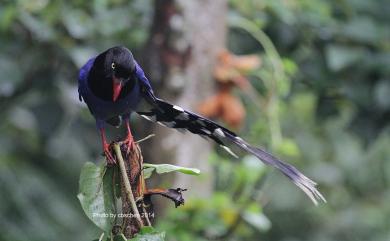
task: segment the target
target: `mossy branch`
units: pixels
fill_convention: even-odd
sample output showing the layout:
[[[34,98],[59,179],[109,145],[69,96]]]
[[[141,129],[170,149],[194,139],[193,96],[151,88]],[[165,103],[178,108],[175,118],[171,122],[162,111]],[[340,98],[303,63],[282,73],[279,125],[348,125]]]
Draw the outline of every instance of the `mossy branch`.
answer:
[[[135,199],[133,193],[129,178],[128,178],[126,169],[120,147],[120,144],[116,143],[115,142],[113,146],[114,148],[115,154],[116,154],[121,174],[124,185],[128,200],[129,200],[132,208],[133,213],[137,221],[141,228],[144,226],[142,219],[137,207]]]

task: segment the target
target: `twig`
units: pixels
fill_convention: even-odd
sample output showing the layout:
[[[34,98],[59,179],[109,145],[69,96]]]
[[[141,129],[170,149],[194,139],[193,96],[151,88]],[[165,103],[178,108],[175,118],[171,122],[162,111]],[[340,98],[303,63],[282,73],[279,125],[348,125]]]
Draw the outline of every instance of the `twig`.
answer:
[[[283,65],[282,59],[275,46],[271,40],[265,32],[261,30],[258,26],[247,19],[243,18],[239,18],[235,22],[231,24],[234,27],[242,28],[254,37],[263,47],[272,64],[273,68],[273,77],[268,84],[265,80],[264,83],[268,89],[270,89],[270,94],[267,107],[267,116],[269,120],[270,125],[269,125],[271,136],[271,142],[272,148],[281,143],[282,137],[278,111],[278,105],[279,99],[277,86],[280,81],[286,81],[286,74]]]
[[[135,142],[136,143],[138,144],[142,142],[148,140],[146,139],[150,139],[150,138],[155,136],[155,134],[151,134]]]
[[[103,232],[99,238],[99,241],[102,241],[105,233]]]
[[[141,183],[137,186],[142,188],[142,190],[140,192],[141,197],[138,197],[142,199],[142,211],[144,215],[146,222],[147,226],[152,226],[151,222],[149,218],[148,212],[146,211],[143,199],[145,189],[146,189],[144,176],[143,173],[143,169],[142,167],[144,163],[143,161],[143,157],[139,145],[136,145],[137,150],[139,154],[139,163],[141,167],[140,172],[138,177],[139,179],[138,183]],[[136,141],[137,144],[150,138],[154,136],[155,136],[155,134],[151,134],[146,137],[140,140]]]
[[[145,217],[145,219],[147,223],[148,226],[152,226],[150,220],[148,216],[148,214],[145,208],[144,203],[142,203],[143,212]]]
[[[151,134],[139,140],[134,142],[134,143],[138,144],[151,138],[155,136],[155,134]],[[126,142],[122,141],[118,141],[117,143],[121,145],[122,144]]]
[[[114,143],[114,148],[119,164],[119,165],[123,180],[126,191],[127,196],[131,204],[132,209],[135,217],[140,226],[141,227],[145,226],[144,225],[137,207],[132,190],[130,182],[127,175],[126,169],[122,155],[120,148],[120,146],[118,143]]]

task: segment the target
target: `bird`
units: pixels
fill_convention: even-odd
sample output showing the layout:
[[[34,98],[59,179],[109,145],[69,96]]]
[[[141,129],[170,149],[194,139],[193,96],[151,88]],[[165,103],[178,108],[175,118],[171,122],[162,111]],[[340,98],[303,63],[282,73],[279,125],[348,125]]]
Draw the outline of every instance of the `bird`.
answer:
[[[134,143],[130,125],[130,117],[134,112],[149,121],[157,123],[166,127],[176,129],[180,131],[187,131],[213,141],[219,145],[233,156],[238,157],[228,146],[234,146],[256,157],[265,164],[274,167],[280,171],[297,186],[317,205],[320,201],[326,202],[325,198],[316,188],[317,184],[303,174],[291,164],[286,163],[260,147],[253,146],[230,130],[202,116],[156,97],[149,81],[140,65],[136,61],[131,51],[123,46],[115,46],[91,58],[81,67],[78,77],[78,84],[79,100],[84,101],[96,121],[96,126],[101,136],[103,150],[109,166],[117,163],[111,153],[105,132],[106,123],[118,127],[124,122],[127,131],[127,135],[123,142],[130,146]]]

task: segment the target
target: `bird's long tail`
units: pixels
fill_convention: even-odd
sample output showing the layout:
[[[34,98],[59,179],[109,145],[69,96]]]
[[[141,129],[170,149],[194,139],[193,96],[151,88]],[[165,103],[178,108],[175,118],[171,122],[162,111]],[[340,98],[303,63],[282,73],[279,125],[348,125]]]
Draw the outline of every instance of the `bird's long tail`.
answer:
[[[229,148],[226,144],[234,144],[245,151],[254,155],[266,164],[274,167],[281,171],[286,176],[296,185],[305,192],[310,199],[317,205],[319,201],[327,202],[322,195],[316,188],[316,183],[304,175],[293,166],[282,161],[260,148],[254,147],[249,144],[231,131],[221,126],[214,122],[182,108],[171,104],[156,98],[155,107],[149,111],[145,112],[136,112],[141,116],[150,121],[156,122],[164,126],[181,130],[186,130],[198,135],[211,139],[217,143],[223,148],[235,157],[237,157]]]

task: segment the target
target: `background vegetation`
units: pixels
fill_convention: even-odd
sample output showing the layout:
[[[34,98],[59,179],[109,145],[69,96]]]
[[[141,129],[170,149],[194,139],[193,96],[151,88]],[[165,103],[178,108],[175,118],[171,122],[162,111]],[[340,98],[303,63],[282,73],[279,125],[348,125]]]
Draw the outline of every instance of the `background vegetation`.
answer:
[[[182,208],[167,207],[167,216],[158,220],[158,228],[166,230],[168,240],[281,240],[285,241],[306,240],[326,241],[337,240],[366,240],[385,241],[390,239],[390,140],[389,131],[390,109],[390,5],[384,0],[367,1],[363,0],[322,1],[318,0],[230,0],[227,17],[229,27],[227,46],[235,54],[258,54],[263,64],[249,76],[264,108],[260,107],[241,91],[237,91],[247,110],[245,125],[237,132],[253,143],[260,143],[301,169],[320,184],[320,189],[328,200],[328,204],[314,207],[301,192],[278,173],[267,169],[248,156],[240,162],[234,161],[218,151],[212,153],[209,160],[214,170],[214,192],[210,199],[189,199]],[[27,0],[12,1],[0,0],[0,196],[0,240],[14,241],[31,240],[91,240],[99,236],[98,231],[84,215],[76,197],[81,166],[87,161],[102,161],[100,143],[92,118],[85,107],[77,100],[77,70],[91,56],[111,46],[121,44],[133,49],[137,57],[144,58],[142,48],[148,38],[153,16],[153,1],[97,0],[93,1]],[[136,118],[134,131],[140,124]]]

